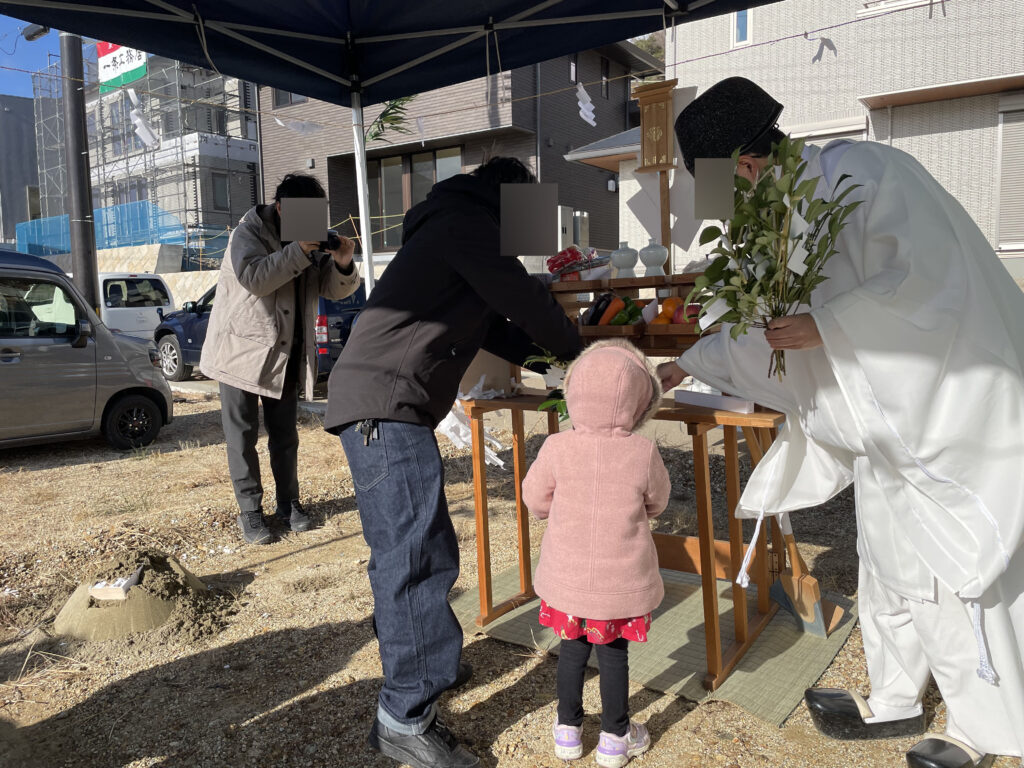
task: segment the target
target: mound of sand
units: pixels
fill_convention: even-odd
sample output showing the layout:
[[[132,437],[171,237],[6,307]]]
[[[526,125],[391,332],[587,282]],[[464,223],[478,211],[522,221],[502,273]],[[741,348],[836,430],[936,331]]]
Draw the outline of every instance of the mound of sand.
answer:
[[[55,618],[53,628],[57,634],[94,642],[118,639],[133,633],[149,632],[166,625],[169,630],[182,632],[190,637],[201,636],[222,626],[225,612],[222,600],[210,592],[202,581],[187,570],[173,557],[157,550],[136,550],[98,566],[77,588]],[[139,582],[129,590],[124,600],[97,600],[89,595],[89,587],[99,581],[107,581],[133,573],[141,564],[142,568]]]

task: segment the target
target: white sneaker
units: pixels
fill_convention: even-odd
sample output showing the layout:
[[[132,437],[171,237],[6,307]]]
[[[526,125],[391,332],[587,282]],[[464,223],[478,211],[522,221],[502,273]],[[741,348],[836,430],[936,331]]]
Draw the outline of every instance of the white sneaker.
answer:
[[[635,724],[631,722],[627,734],[621,737],[602,731],[600,736],[596,754],[596,762],[603,768],[621,768],[627,764],[630,759],[647,751],[650,746],[650,736],[645,726],[641,724]]]
[[[554,750],[556,757],[565,761],[577,759],[582,756],[583,748],[581,739],[582,735],[582,726],[563,725],[559,723],[557,717],[553,726]]]

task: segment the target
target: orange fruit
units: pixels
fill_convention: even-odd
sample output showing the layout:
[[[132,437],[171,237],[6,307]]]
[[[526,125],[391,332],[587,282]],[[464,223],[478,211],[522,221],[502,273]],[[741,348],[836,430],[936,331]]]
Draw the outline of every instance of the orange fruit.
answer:
[[[653,319],[650,323],[650,325],[667,325],[671,324],[671,319],[668,317],[662,314]]]
[[[676,309],[683,305],[684,302],[682,298],[677,296],[670,296],[663,301],[662,306],[661,313],[666,315],[671,319],[672,315],[675,313]]]

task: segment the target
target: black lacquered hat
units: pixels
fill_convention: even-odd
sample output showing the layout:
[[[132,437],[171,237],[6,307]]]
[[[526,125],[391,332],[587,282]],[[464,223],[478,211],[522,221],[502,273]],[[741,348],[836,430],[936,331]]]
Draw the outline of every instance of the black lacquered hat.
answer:
[[[776,126],[783,107],[757,84],[743,77],[730,77],[715,84],[685,107],[675,120],[675,132],[687,170],[693,175],[695,158],[714,158],[729,157],[738,148],[742,151],[754,144]]]

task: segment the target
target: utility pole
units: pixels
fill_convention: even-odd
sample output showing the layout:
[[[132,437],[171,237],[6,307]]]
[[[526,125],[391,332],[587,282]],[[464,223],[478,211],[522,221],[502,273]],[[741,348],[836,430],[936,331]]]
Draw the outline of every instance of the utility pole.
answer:
[[[68,191],[71,254],[74,283],[91,307],[98,309],[98,281],[87,130],[85,107],[85,87],[81,36],[60,31],[61,68],[64,80],[63,91],[63,110]]]

